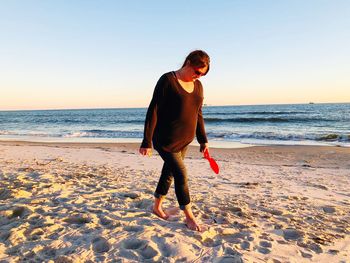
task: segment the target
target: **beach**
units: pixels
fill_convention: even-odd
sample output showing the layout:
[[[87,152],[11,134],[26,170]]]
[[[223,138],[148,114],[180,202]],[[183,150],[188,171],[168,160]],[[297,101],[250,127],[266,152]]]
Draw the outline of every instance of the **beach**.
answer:
[[[169,191],[165,204],[165,210],[172,214],[169,220],[162,220],[152,213],[153,194],[160,175],[162,160],[156,152],[149,158],[138,154],[139,143],[55,143],[8,141],[0,141],[0,262],[250,262],[349,262],[350,256],[350,148],[330,146],[261,146],[227,149],[211,148],[211,154],[220,166],[219,176],[213,173],[197,147],[191,146],[185,160],[188,172],[193,211],[205,231],[197,232],[187,229],[184,223],[184,216],[178,207],[173,187]]]

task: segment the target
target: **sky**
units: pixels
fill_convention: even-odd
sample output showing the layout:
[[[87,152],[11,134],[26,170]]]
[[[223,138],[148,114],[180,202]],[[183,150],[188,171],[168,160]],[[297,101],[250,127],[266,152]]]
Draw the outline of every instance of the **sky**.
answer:
[[[155,84],[163,73],[179,69],[188,53],[197,49],[205,50],[211,57],[210,72],[200,80],[204,87],[204,103],[211,105],[234,105],[350,102],[350,0],[286,0],[282,1],[254,0],[241,0],[131,1],[78,1],[11,0],[0,2],[0,110],[148,107]]]

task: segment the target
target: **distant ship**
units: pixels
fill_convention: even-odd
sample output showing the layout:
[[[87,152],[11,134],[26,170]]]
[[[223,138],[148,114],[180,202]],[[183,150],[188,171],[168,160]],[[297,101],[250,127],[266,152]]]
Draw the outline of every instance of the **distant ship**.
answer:
[[[316,104],[313,102],[309,102],[309,104]]]

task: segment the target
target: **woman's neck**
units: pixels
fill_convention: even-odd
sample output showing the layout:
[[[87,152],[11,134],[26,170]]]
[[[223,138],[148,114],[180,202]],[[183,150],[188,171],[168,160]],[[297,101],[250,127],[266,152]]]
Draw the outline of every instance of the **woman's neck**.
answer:
[[[187,68],[185,67],[183,67],[176,71],[175,72],[178,79],[184,82],[193,82],[192,76],[189,74],[187,73],[189,73]]]

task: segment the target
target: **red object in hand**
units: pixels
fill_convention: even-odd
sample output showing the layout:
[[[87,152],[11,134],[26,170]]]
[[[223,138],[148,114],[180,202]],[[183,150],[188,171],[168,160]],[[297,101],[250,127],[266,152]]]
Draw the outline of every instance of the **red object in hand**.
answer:
[[[219,172],[219,167],[215,160],[214,159],[210,157],[209,151],[206,149],[204,152],[204,158],[206,158],[209,162],[211,168],[217,175]]]

